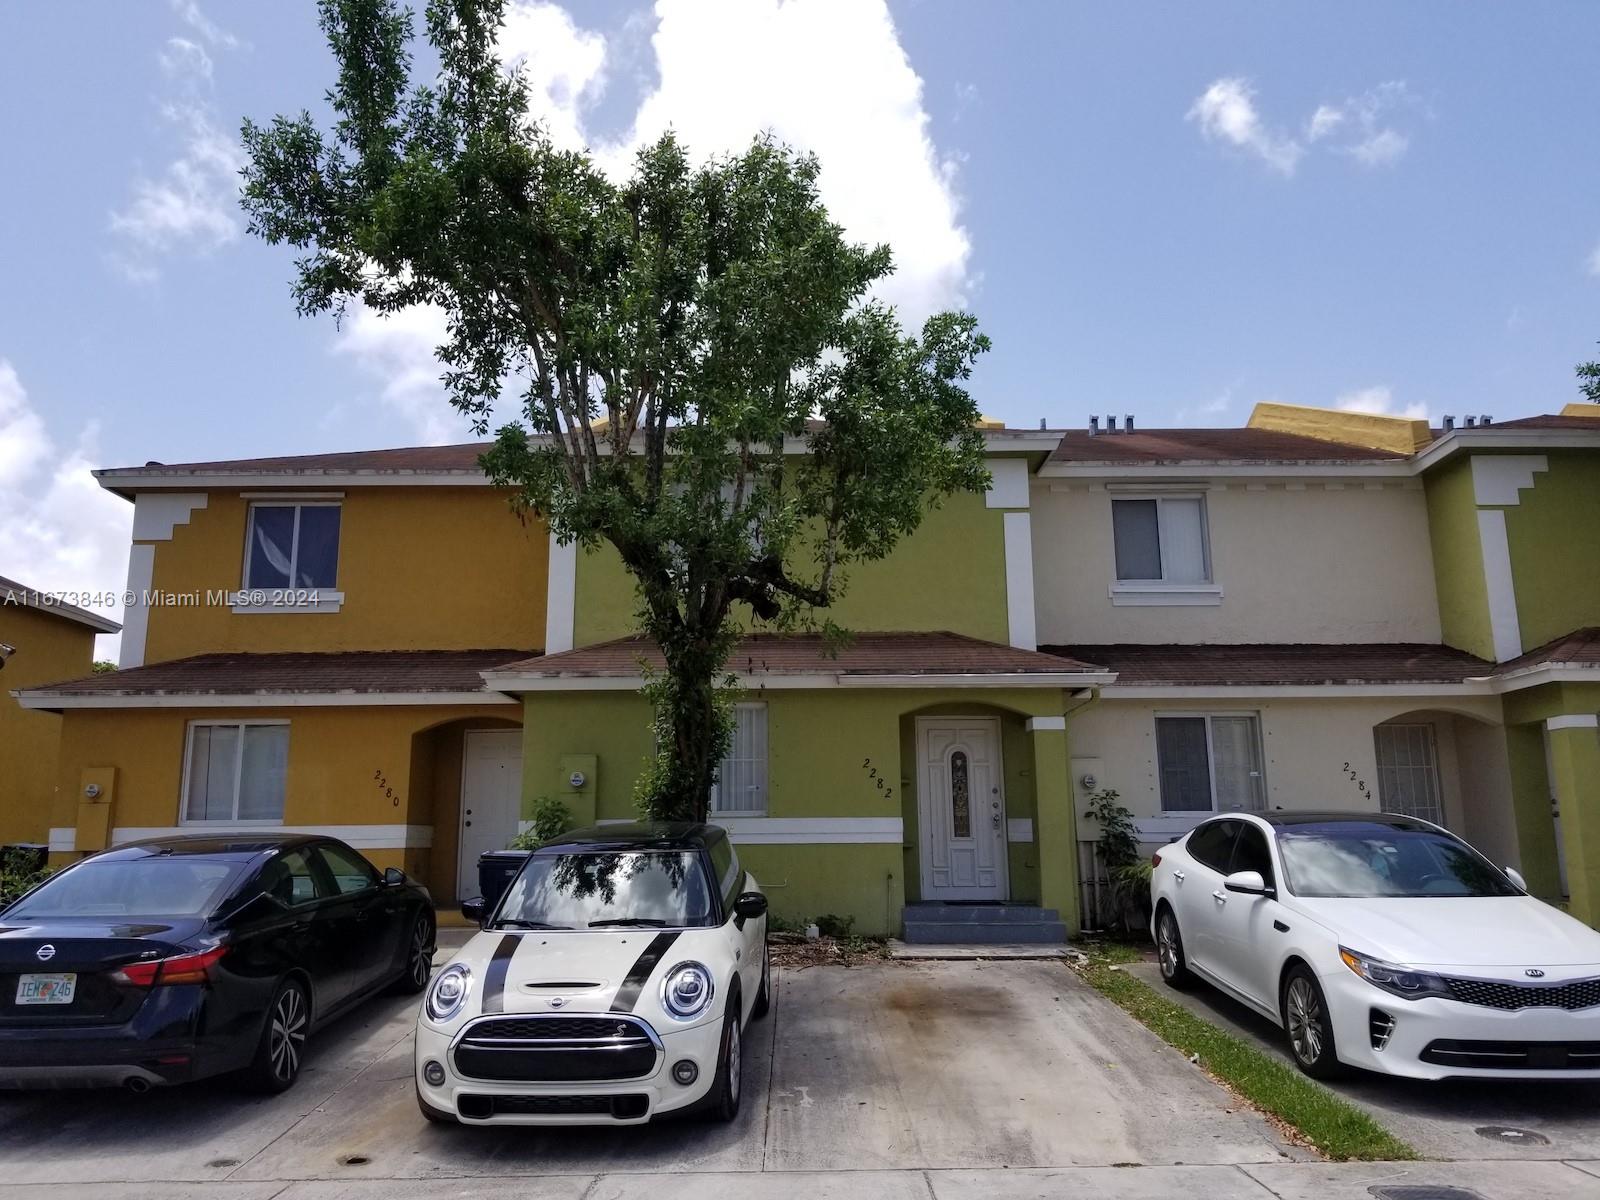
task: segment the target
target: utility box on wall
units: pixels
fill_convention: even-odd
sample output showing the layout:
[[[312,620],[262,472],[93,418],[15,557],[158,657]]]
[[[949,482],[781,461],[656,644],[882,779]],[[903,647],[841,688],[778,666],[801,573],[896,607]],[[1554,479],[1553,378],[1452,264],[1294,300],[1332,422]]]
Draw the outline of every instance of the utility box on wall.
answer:
[[[594,824],[597,817],[597,787],[598,757],[592,754],[572,754],[560,756],[559,764],[560,779],[556,795],[569,811],[575,826],[580,827]]]
[[[80,853],[102,850],[109,846],[113,823],[117,768],[113,767],[88,767],[81,770],[77,806],[74,849]]]

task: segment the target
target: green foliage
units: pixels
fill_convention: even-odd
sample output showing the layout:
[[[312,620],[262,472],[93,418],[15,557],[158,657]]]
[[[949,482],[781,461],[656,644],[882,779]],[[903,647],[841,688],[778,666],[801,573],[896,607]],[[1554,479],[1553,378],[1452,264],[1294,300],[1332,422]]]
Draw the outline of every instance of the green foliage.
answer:
[[[1151,865],[1141,852],[1137,828],[1131,810],[1120,804],[1120,794],[1112,789],[1103,789],[1091,795],[1086,812],[1101,827],[1098,848],[1099,858],[1106,870],[1111,902],[1107,910],[1095,915],[1102,924],[1128,930],[1132,924],[1130,914],[1141,911],[1148,920]]]
[[[1202,1069],[1244,1097],[1253,1106],[1290,1125],[1326,1156],[1337,1161],[1356,1160],[1397,1161],[1419,1158],[1416,1150],[1379,1125],[1372,1116],[1275,1058],[1175,1004],[1126,971],[1095,955],[1080,971],[1087,982],[1184,1054],[1193,1056]]]
[[[1600,362],[1589,362],[1578,365],[1577,372],[1581,390],[1588,401],[1600,403]]]
[[[806,923],[769,911],[767,919],[767,930],[769,934],[779,933],[790,934],[799,934],[804,932]]]
[[[821,936],[829,937],[839,940],[847,940],[851,938],[855,919],[853,916],[841,917],[831,913],[821,915],[815,918],[815,923]]]
[[[552,797],[544,796],[537,800],[534,807],[530,828],[518,834],[510,844],[509,849],[533,851],[572,829],[572,820],[570,812],[564,804]]]
[[[338,70],[327,97],[335,119],[326,131],[307,112],[244,125],[244,204],[256,235],[301,251],[293,294],[301,313],[342,312],[353,300],[384,314],[427,302],[444,309],[449,336],[439,351],[450,401],[482,433],[499,424],[483,467],[521,511],[539,513],[562,542],[613,546],[638,586],[642,628],[663,650],[667,681],[654,688],[660,760],[643,782],[646,811],[661,817],[703,817],[728,724],[723,690],[737,605],[775,628],[823,625],[850,564],[881,559],[947,494],[987,487],[977,409],[965,387],[975,359],[990,346],[970,315],[944,311],[910,334],[868,290],[893,269],[889,248],[851,243],[818,198],[819,163],[764,137],[742,152],[696,164],[671,134],[640,150],[626,181],[609,179],[587,155],[558,150],[528,114],[528,84],[494,55],[504,0],[431,0],[425,9],[426,67],[413,67],[413,13],[397,0],[321,0],[320,22]],[[504,422],[496,406],[513,403],[517,415]]]
[[[95,660],[92,665],[92,674],[103,674],[115,672],[118,668],[116,663],[108,660]]]
[[[52,873],[52,869],[42,864],[41,857],[37,852],[17,847],[2,847],[0,851],[0,909],[6,908]]]

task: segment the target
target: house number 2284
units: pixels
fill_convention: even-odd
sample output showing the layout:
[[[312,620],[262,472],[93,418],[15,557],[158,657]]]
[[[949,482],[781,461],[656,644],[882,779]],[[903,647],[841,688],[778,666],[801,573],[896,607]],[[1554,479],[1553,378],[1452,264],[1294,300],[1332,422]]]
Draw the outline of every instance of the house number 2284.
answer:
[[[867,775],[868,779],[874,782],[877,789],[883,792],[886,799],[893,797],[893,786],[887,786],[885,779],[873,764],[869,756],[863,759],[862,768]]]

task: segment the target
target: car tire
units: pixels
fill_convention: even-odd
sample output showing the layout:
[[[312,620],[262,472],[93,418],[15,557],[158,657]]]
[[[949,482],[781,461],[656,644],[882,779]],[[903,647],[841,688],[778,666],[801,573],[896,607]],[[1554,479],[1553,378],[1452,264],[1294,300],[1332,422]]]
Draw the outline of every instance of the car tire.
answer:
[[[1192,984],[1194,977],[1188,967],[1181,935],[1176,918],[1170,907],[1163,906],[1159,911],[1156,921],[1156,938],[1159,966],[1164,983],[1173,989],[1184,990]]]
[[[297,1080],[303,1062],[306,1037],[310,1027],[310,1001],[306,986],[298,978],[288,977],[279,984],[269,1005],[254,1057],[243,1073],[243,1081],[250,1090],[268,1094],[277,1094],[288,1090]]]
[[[1280,1001],[1280,1010],[1292,1057],[1300,1070],[1314,1079],[1325,1080],[1337,1078],[1346,1072],[1338,1058],[1336,1044],[1325,996],[1314,974],[1302,964],[1295,964],[1285,976]]]
[[[771,966],[770,959],[770,950],[764,942],[762,949],[763,958],[759,988],[751,1012],[751,1019],[764,1017],[770,1009],[771,988],[770,977]]]
[[[445,1125],[455,1125],[460,1123],[454,1115],[444,1110],[436,1108],[425,1101],[419,1089],[416,1089],[416,1098],[419,1110],[424,1118],[432,1124]]]
[[[735,995],[729,998],[720,1041],[716,1080],[707,1101],[705,1112],[711,1120],[721,1123],[732,1122],[738,1115],[742,1098],[742,1034],[739,1021],[740,997]]]
[[[406,944],[406,955],[403,970],[395,985],[395,990],[402,994],[412,995],[419,994],[425,990],[431,977],[433,956],[436,948],[437,934],[435,922],[431,913],[425,909],[418,912],[411,925]]]

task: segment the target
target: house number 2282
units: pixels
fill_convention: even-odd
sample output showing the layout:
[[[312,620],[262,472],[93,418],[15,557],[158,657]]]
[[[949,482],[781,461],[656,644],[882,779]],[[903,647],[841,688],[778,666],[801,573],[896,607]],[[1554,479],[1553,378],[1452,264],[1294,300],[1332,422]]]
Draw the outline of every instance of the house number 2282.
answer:
[[[887,786],[885,779],[873,764],[869,756],[863,759],[862,768],[867,775],[868,779],[874,782],[877,789],[883,792],[886,799],[893,797],[893,786]]]

